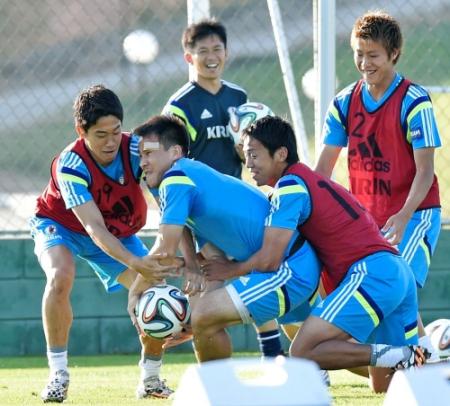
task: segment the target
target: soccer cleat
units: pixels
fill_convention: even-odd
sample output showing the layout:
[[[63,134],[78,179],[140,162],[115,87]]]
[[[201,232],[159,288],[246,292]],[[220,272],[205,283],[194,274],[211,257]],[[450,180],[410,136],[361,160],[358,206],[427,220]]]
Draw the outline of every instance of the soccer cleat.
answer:
[[[49,380],[46,386],[41,393],[41,397],[44,403],[51,402],[56,402],[60,403],[67,399],[67,396],[69,384],[69,375],[68,371],[64,370],[59,370],[54,373],[50,375]]]
[[[430,358],[431,354],[427,349],[417,345],[409,345],[408,347],[410,351],[410,356],[405,359],[405,360],[398,362],[396,366],[392,368],[394,371],[412,368],[419,367],[423,366],[427,361]]]
[[[143,380],[138,386],[136,393],[137,398],[139,399],[151,397],[160,398],[168,398],[175,392],[167,386],[164,380],[159,379],[156,375]]]

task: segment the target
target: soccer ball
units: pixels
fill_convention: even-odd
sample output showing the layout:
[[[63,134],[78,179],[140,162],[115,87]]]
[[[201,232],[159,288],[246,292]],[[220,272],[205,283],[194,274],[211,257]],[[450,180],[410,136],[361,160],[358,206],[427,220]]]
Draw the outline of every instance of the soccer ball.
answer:
[[[262,103],[254,102],[249,102],[236,107],[230,107],[228,110],[230,118],[227,128],[228,132],[236,144],[242,143],[241,142],[242,131],[245,129],[258,119],[268,116],[274,116],[274,114],[270,108]]]
[[[440,358],[445,358],[450,357],[450,319],[438,319],[429,324],[425,327],[425,331],[428,336],[430,336],[431,342],[433,346],[437,351]]]
[[[139,326],[147,335],[156,338],[163,339],[182,330],[180,323],[185,323],[189,321],[191,312],[187,298],[177,287],[169,285],[157,285],[146,290],[142,295],[136,306],[135,312]]]

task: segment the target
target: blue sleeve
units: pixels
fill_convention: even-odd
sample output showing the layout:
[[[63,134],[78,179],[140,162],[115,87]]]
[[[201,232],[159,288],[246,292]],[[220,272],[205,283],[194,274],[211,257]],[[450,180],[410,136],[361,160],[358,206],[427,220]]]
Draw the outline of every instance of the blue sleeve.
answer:
[[[80,205],[94,199],[88,188],[91,178],[87,167],[78,155],[70,151],[68,152],[63,152],[58,159],[56,176],[59,188],[67,210]]]
[[[161,216],[160,224],[183,225],[187,223],[189,217],[196,192],[196,188],[194,182],[181,171],[171,171],[163,180],[159,188],[159,197]]]
[[[323,127],[322,134],[323,143],[326,145],[346,147],[348,143],[347,131],[345,127],[346,123],[346,117],[348,113],[348,107],[350,96],[345,97],[339,93],[331,103],[326,114]]]
[[[288,175],[281,178],[275,187],[271,200],[270,212],[265,222],[265,226],[270,227],[286,228],[295,231],[299,223],[303,223],[310,215],[311,211],[311,202],[309,193],[307,188],[303,181],[296,176]]]
[[[140,158],[139,145],[141,138],[141,137],[136,135],[132,135],[130,143],[130,156],[131,166],[133,174],[136,179],[139,179],[141,175]]]
[[[431,100],[426,90],[420,86],[412,84],[408,90],[402,104],[402,121],[403,125],[406,130],[407,139],[412,145],[413,149],[426,148],[436,148],[442,145],[437,125]]]

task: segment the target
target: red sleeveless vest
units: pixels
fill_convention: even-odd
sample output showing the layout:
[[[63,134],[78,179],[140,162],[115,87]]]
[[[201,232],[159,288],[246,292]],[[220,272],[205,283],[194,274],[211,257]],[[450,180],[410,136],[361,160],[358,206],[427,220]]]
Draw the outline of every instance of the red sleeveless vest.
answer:
[[[100,168],[93,158],[85,145],[84,140],[80,138],[69,146],[69,150],[79,155],[85,164],[91,176],[91,181],[88,188],[92,195],[94,200],[102,214],[109,231],[117,237],[128,237],[138,232],[146,224],[147,206],[138,180],[134,177],[131,166],[129,148],[131,137],[127,134],[123,133],[120,147],[124,174],[123,184],[107,176]],[[51,218],[72,231],[87,235],[86,231],[74,214],[72,210],[67,210],[59,189],[56,176],[57,158],[51,164],[51,178],[46,188],[37,201],[36,216]]]
[[[407,141],[405,132],[401,124],[401,108],[402,102],[411,82],[404,78],[393,94],[376,111],[369,113],[365,108],[362,101],[363,82],[359,80],[352,93],[347,121],[348,141],[348,164],[350,179],[350,190],[372,215],[379,227],[383,226],[389,217],[398,212],[404,205],[416,172],[412,146]],[[417,209],[422,209],[434,207],[440,207],[439,190],[436,175],[427,195]]]
[[[311,202],[311,213],[309,218],[298,227],[299,232],[311,243],[325,268],[322,273],[322,279],[325,290],[329,293],[335,289],[342,280],[353,263],[375,252],[386,251],[398,254],[398,251],[385,240],[371,217],[351,194],[340,185],[317,173],[300,163],[289,166],[285,174],[294,174],[304,181],[310,194]]]

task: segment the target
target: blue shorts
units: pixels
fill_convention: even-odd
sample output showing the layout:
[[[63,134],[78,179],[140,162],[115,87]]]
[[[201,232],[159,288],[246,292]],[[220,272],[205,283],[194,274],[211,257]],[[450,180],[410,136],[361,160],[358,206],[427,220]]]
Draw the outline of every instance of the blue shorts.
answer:
[[[431,258],[435,251],[441,227],[441,208],[428,209],[416,211],[408,223],[402,240],[398,247],[406,261],[411,267],[415,276],[417,285],[421,288],[424,286],[427,276]]]
[[[287,313],[281,317],[280,316],[277,320],[279,324],[296,324],[300,322],[304,322],[311,313],[312,309],[318,305],[322,300],[319,291],[318,286],[315,292],[314,292],[312,297],[298,306],[292,309]]]
[[[51,219],[38,217],[33,217],[30,219],[31,235],[35,243],[35,247],[34,251],[39,261],[42,254],[45,250],[58,245],[64,245],[73,254],[87,261],[99,278],[108,292],[114,291],[119,289],[123,286],[117,281],[118,276],[128,268],[125,265],[112,258],[98,247],[89,236],[74,232]],[[136,235],[129,237],[120,239],[121,243],[131,252],[135,255],[141,257],[147,255],[149,251],[140,239]]]
[[[278,271],[274,272],[262,272],[254,271],[229,283],[226,288],[244,323],[254,323],[258,326],[270,320],[280,318],[291,311],[309,300],[314,300],[318,285],[321,265],[314,251],[306,240],[301,248],[282,262]],[[309,302],[307,307],[298,309],[309,312]],[[307,315],[302,315],[300,311],[300,315],[304,320]]]
[[[361,343],[372,342],[395,345],[418,344],[417,325],[418,308],[417,299],[417,291],[413,273],[409,266],[402,257],[386,252],[380,252],[364,258],[352,265],[346,276],[339,286],[316,307],[312,311],[312,315],[319,317],[346,332]]]

